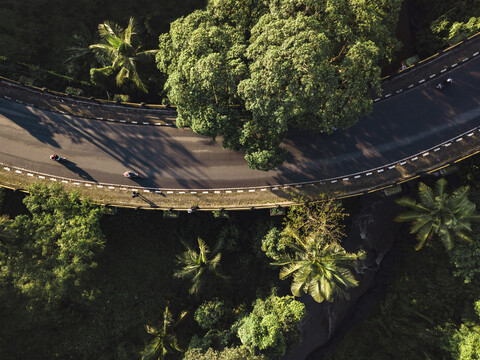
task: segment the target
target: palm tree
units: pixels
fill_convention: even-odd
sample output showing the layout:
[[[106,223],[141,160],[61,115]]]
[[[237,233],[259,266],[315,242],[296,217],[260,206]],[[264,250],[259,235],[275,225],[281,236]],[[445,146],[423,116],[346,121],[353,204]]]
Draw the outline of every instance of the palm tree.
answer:
[[[155,336],[153,340],[148,344],[142,353],[142,360],[156,359],[161,360],[166,359],[167,354],[184,351],[179,346],[176,338],[173,332],[176,327],[185,316],[188,313],[185,311],[181,313],[178,319],[174,323],[173,317],[167,306],[165,309],[163,316],[163,323],[159,329],[150,325],[146,325],[147,332]]]
[[[73,34],[71,40],[72,46],[65,49],[66,57],[64,63],[68,74],[80,80],[89,75],[92,65],[102,61],[90,48],[90,46],[95,40],[94,36],[85,25],[81,25],[75,34]]]
[[[472,231],[470,221],[480,220],[479,216],[475,214],[476,210],[476,206],[468,198],[469,187],[462,187],[456,190],[451,194],[447,194],[445,190],[448,182],[444,179],[440,179],[435,185],[433,190],[423,183],[420,183],[418,194],[419,201],[408,197],[397,200],[397,203],[406,207],[410,207],[411,211],[398,215],[394,221],[401,222],[412,221],[410,233],[416,233],[418,242],[415,248],[417,250],[421,249],[424,245],[429,243],[434,236],[437,235],[447,250],[452,249],[455,237],[469,241],[471,240],[466,233]]]
[[[302,239],[297,231],[287,226],[284,231],[284,234],[292,238],[293,242],[286,244],[296,253],[292,256],[288,254],[271,265],[285,266],[280,270],[280,280],[293,276],[291,288],[292,294],[297,297],[302,295],[302,293],[309,293],[318,303],[326,300],[331,302],[336,295],[348,299],[348,294],[347,289],[357,286],[358,282],[348,267],[355,266],[357,259],[365,259],[365,254],[362,250],[357,253],[348,253],[337,243],[329,243],[324,240],[320,233],[312,233],[306,236]]]
[[[213,273],[218,276],[225,277],[217,271],[221,258],[221,253],[217,253],[211,260],[208,256],[210,249],[202,239],[198,237],[199,252],[195,251],[187,246],[187,250],[177,257],[177,263],[183,267],[174,273],[174,276],[178,278],[190,278],[192,283],[190,290],[190,294],[198,294],[203,284],[206,273]]]
[[[102,41],[101,43],[90,45],[90,47],[101,61],[104,67],[100,68],[92,68],[90,72],[93,82],[97,73],[100,73],[107,76],[117,72],[116,81],[117,86],[121,86],[127,78],[131,80],[138,88],[146,93],[148,92],[137,71],[136,62],[145,59],[149,56],[157,53],[157,50],[140,51],[140,47],[134,47],[133,40],[137,32],[133,18],[130,18],[127,28],[125,29],[114,23],[106,21],[98,26],[99,34]]]

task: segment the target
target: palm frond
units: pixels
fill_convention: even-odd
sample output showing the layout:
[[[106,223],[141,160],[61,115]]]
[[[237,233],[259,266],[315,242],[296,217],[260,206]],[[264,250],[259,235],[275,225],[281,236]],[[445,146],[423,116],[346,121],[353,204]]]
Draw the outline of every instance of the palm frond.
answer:
[[[445,193],[445,190],[447,185],[447,181],[443,178],[442,178],[436,182],[434,188],[434,196],[436,197],[440,196]]]
[[[397,204],[398,204],[405,207],[409,207],[413,209],[415,209],[417,206],[417,202],[413,199],[409,197],[404,197],[396,200]]]
[[[415,245],[415,250],[420,250],[425,244],[431,233],[431,232],[433,225],[430,223],[423,227],[417,232],[417,237],[416,235],[417,241],[418,241],[416,247]]]
[[[432,209],[433,208],[435,204],[435,200],[436,196],[440,196],[443,192],[436,192],[442,190],[442,187],[439,188],[436,184],[435,191],[432,191],[432,189],[423,183],[421,182],[418,189],[418,194],[420,201],[421,202],[417,205],[423,206],[428,209]]]
[[[448,229],[444,229],[444,231],[439,232],[438,236],[439,234],[440,239],[444,246],[447,250],[451,250],[453,247],[453,238],[451,233]]]
[[[415,212],[416,211],[412,211],[408,212],[402,213],[398,215],[394,218],[395,223],[396,222],[406,222],[414,220],[416,220],[418,217],[423,215],[423,213]]]
[[[432,221],[432,216],[431,218],[430,214],[425,214],[424,216],[418,217],[414,219],[413,218],[409,220],[414,220],[414,222],[412,224],[410,232],[413,233],[415,233]]]
[[[292,263],[288,265],[283,267],[280,271],[280,279],[282,280],[293,275],[297,270],[301,268],[301,264],[299,263]]]
[[[116,85],[120,87],[121,86],[123,85],[125,79],[128,78],[129,78],[129,71],[126,67],[122,67],[116,76]]]
[[[132,17],[130,17],[128,26],[127,27],[124,32],[124,42],[130,44],[131,42],[131,37],[136,34],[135,23],[134,18]]]

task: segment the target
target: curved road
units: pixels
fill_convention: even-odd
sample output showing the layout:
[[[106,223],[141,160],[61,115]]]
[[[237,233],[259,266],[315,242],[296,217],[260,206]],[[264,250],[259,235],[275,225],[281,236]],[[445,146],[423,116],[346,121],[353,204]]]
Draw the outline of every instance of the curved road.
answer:
[[[144,178],[138,181],[140,186],[176,189],[199,189],[228,188],[271,185],[318,180],[351,174],[391,163],[412,155],[480,125],[480,56],[431,81],[383,101],[375,103],[373,113],[348,130],[338,131],[332,135],[314,134],[304,131],[292,131],[284,142],[290,153],[285,165],[275,171],[265,172],[250,170],[241,154],[222,149],[220,137],[215,144],[208,138],[196,135],[187,129],[183,130],[169,127],[130,125],[78,118],[33,108],[8,100],[0,99],[0,161],[6,164],[58,176],[108,183],[134,185],[133,181],[120,175],[127,169],[139,172]],[[443,91],[436,90],[435,85],[447,76],[454,77],[454,84]],[[52,152],[66,157],[73,162],[64,165],[51,161],[48,157]]]

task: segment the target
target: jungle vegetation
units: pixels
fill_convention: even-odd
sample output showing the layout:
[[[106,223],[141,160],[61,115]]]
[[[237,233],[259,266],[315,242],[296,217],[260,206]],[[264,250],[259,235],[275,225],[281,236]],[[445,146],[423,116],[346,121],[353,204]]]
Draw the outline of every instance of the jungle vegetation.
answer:
[[[351,272],[358,254],[347,254],[341,246],[346,213],[341,204],[327,197],[319,204],[305,204],[291,208],[286,218],[272,217],[266,211],[229,213],[227,217],[214,213],[181,214],[177,219],[163,218],[162,212],[146,213],[120,209],[117,214],[80,197],[78,193],[65,193],[58,184],[48,185],[33,185],[20,203],[17,195],[8,191],[0,219],[0,311],[4,325],[0,331],[0,357],[12,359],[30,358],[34,355],[47,359],[56,357],[82,359],[92,358],[145,359],[190,359],[205,356],[234,359],[278,359],[289,352],[301,342],[299,324],[306,315],[305,305],[297,299],[301,288],[319,302],[347,296],[347,288],[358,284]],[[283,277],[278,265],[284,259],[295,263],[297,273],[312,272],[307,282],[294,276],[290,292],[290,283],[279,280]],[[314,278],[322,271],[327,271],[320,280]],[[308,243],[307,249],[299,246],[304,240]],[[278,256],[277,264],[270,263]]]
[[[425,57],[480,30],[479,0],[437,1],[433,8],[426,0],[397,0],[368,2],[353,0],[318,1],[306,0],[226,0],[163,2],[161,6],[154,2],[143,0],[135,5],[108,1],[98,7],[89,0],[81,0],[66,8],[61,2],[40,0],[29,4],[13,1],[2,1],[0,8],[0,74],[25,82],[79,95],[106,97],[126,101],[166,102],[178,106],[178,126],[189,126],[194,132],[215,138],[222,134],[224,147],[243,152],[250,168],[269,170],[281,165],[287,155],[281,144],[289,129],[293,127],[330,133],[337,128],[347,128],[371,111],[373,93],[380,93],[381,70],[391,62],[401,63],[401,45],[395,36],[400,10],[408,13],[403,21],[410,20],[413,46],[421,57]],[[153,57],[156,53],[156,68]]]

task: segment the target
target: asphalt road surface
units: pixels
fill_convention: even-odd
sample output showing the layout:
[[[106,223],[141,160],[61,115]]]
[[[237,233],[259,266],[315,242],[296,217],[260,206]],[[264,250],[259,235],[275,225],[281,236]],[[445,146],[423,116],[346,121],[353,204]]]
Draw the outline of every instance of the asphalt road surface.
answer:
[[[290,132],[284,143],[290,153],[284,165],[277,170],[266,172],[250,170],[242,154],[221,148],[221,137],[215,143],[209,138],[193,134],[190,130],[159,126],[129,125],[84,119],[36,109],[0,98],[0,162],[57,176],[108,183],[134,185],[136,181],[140,186],[176,189],[197,189],[230,188],[284,184],[325,179],[359,172],[397,161],[433,146],[480,125],[480,56],[441,76],[403,93],[375,104],[373,113],[348,130],[338,130],[333,135],[319,134],[298,130]],[[441,91],[435,89],[436,84],[448,77],[452,77],[455,83]],[[127,169],[142,174],[142,179],[134,181],[123,177],[122,173]],[[62,164],[48,159],[52,153],[68,158],[69,162]]]

